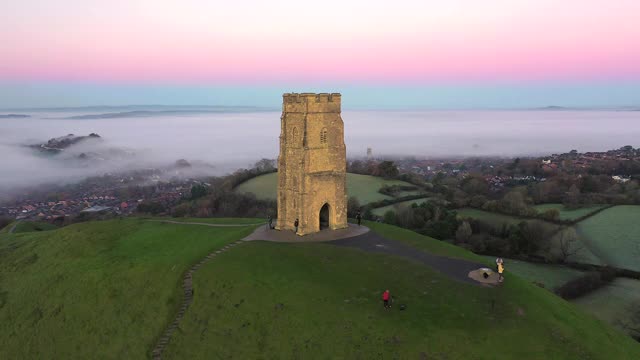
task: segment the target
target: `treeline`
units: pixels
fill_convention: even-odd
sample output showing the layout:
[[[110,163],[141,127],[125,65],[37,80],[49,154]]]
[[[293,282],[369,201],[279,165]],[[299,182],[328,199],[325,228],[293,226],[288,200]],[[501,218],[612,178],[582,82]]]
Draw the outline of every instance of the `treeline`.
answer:
[[[385,212],[381,220],[386,223],[406,228],[427,236],[442,240],[453,239],[459,224],[457,217],[457,212],[448,208],[443,204],[432,202],[424,202],[419,204],[412,204],[412,206],[404,207],[397,211],[390,210]],[[366,207],[363,217],[369,220],[380,220],[371,211],[371,207]]]
[[[577,235],[570,230],[538,220],[526,220],[516,223],[508,224],[504,223],[497,225],[474,219],[463,219],[455,240],[456,244],[477,253],[529,260],[549,262],[564,262],[577,251],[575,247],[577,240]],[[560,250],[552,251],[552,240],[557,234]]]

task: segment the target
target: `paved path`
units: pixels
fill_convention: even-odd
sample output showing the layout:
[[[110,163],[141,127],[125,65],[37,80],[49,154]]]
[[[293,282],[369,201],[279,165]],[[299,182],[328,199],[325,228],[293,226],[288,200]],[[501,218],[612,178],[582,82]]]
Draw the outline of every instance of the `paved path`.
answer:
[[[332,245],[350,247],[360,249],[368,252],[381,253],[400,256],[420,262],[453,279],[466,283],[478,285],[480,284],[469,277],[470,273],[480,268],[486,267],[486,265],[472,262],[467,260],[458,259],[435,255],[419,250],[398,241],[385,238],[372,231],[362,235],[350,238],[327,242]]]
[[[170,341],[172,335],[178,326],[188,308],[193,300],[194,293],[192,279],[193,281],[193,275],[199,268],[212,259],[233,247],[245,243],[241,240],[238,240],[210,253],[199,262],[191,267],[184,276],[182,282],[182,286],[184,295],[182,303],[174,320],[163,333],[158,341],[152,351],[152,359],[157,360],[161,359],[163,351]]]

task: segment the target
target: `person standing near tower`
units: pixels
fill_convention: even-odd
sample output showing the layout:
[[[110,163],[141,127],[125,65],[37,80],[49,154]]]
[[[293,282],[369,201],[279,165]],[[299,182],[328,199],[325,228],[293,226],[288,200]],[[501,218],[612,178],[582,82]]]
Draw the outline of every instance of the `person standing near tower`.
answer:
[[[362,225],[361,224],[361,218],[362,218],[359,210],[356,215],[356,218],[358,226]]]
[[[296,218],[294,224],[295,229],[295,233],[297,233],[298,232],[299,220],[300,219]]]

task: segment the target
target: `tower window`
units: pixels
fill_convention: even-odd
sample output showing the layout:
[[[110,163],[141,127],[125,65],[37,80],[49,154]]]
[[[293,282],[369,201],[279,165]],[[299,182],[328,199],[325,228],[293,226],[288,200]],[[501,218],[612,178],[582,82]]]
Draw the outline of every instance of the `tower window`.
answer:
[[[327,130],[328,129],[324,128],[321,130],[320,139],[320,143],[322,144],[326,144],[327,142]]]
[[[298,139],[298,131],[296,127],[294,127],[292,131],[292,143],[295,145],[297,145]]]

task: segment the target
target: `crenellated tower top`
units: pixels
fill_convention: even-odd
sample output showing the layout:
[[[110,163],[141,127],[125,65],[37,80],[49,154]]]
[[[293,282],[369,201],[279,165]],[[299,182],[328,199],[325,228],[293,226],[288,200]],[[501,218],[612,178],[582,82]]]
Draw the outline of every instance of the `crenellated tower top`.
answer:
[[[283,111],[289,113],[341,113],[341,93],[285,93],[283,96]]]

